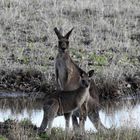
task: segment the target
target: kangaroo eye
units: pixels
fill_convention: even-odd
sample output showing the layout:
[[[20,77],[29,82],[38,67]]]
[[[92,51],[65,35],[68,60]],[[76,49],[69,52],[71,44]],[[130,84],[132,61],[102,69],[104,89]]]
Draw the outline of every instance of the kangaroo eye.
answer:
[[[69,42],[67,40],[66,44],[69,45]]]
[[[62,44],[61,40],[60,42],[59,40],[59,46],[63,45]]]
[[[85,84],[85,80],[82,80],[82,83]]]

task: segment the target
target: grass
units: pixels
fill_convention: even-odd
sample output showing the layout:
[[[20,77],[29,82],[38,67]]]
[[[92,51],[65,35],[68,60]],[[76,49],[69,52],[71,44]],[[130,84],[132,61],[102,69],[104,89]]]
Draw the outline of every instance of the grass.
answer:
[[[28,125],[32,125],[32,124],[31,120],[29,120],[25,118],[26,119],[21,120],[20,123],[22,125],[26,125],[24,126]]]
[[[139,20],[139,11],[138,0],[134,2],[131,0],[127,1],[117,1],[113,3],[111,0],[110,3],[103,1],[94,1],[89,0],[85,2],[83,0],[79,2],[77,1],[72,1],[71,4],[66,0],[62,2],[45,0],[37,1],[39,0],[27,0],[24,2],[21,0],[10,0],[6,1],[0,1],[1,9],[0,26],[1,24],[0,33],[1,40],[0,42],[1,66],[5,65],[11,68],[20,67],[24,68],[26,65],[34,67],[42,72],[46,71],[47,72],[54,72],[52,66],[54,62],[49,59],[56,56],[56,52],[54,47],[57,43],[57,39],[54,33],[53,28],[56,26],[62,29],[65,33],[73,27],[75,28],[73,34],[70,39],[70,44],[71,48],[75,49],[75,53],[73,50],[71,53],[72,57],[74,54],[76,60],[78,59],[79,64],[84,68],[89,69],[90,67],[87,61],[94,61],[94,63],[106,69],[106,64],[110,65],[110,66],[115,65],[117,68],[122,67],[121,74],[125,71],[126,66],[130,69],[127,73],[132,73],[131,67],[135,67],[135,72],[139,67],[138,63],[139,63],[138,57],[140,53],[139,48],[138,42],[136,37],[131,38],[131,35],[140,33],[138,28]],[[133,61],[130,62],[130,57],[133,57]],[[80,49],[85,51],[84,53],[79,51]],[[112,70],[110,67],[107,67],[107,69]],[[113,68],[113,73],[115,70]]]
[[[125,81],[125,75],[127,76],[131,75],[132,79],[140,69],[140,51],[139,47],[140,39],[140,30],[139,26],[140,22],[140,10],[139,6],[140,4],[139,0],[126,0],[128,1],[120,0],[110,0],[106,1],[98,0],[93,1],[91,0],[74,0],[70,2],[69,0],[58,1],[54,0],[53,1],[47,0],[1,0],[0,4],[0,71],[6,71],[5,75],[0,72],[0,90],[17,90],[29,92],[32,91],[40,91],[40,86],[41,88],[43,79],[38,80],[33,76],[34,70],[41,73],[49,83],[54,73],[54,61],[57,51],[56,52],[57,38],[53,30],[56,27],[60,28],[64,34],[74,27],[74,30],[70,39],[70,54],[80,67],[87,71],[87,69],[95,69],[95,80],[102,91],[106,91],[105,96],[109,95],[112,91],[112,87],[116,87],[123,92]],[[99,133],[94,134],[91,139],[103,140],[106,139],[114,140],[112,139],[139,139],[139,133],[135,130],[129,130],[112,130],[109,134]],[[24,81],[19,82],[17,77],[12,77],[13,75],[17,75],[18,70],[23,70],[23,77],[30,77],[32,83],[30,84]],[[13,133],[15,138],[20,133]],[[23,129],[13,129],[22,132]],[[140,90],[140,86],[136,83],[137,86]],[[26,76],[28,71],[30,76]],[[8,85],[10,79],[11,84]],[[110,86],[110,90],[106,89]],[[13,79],[17,79],[14,82]],[[127,89],[125,93],[128,93]]]
[[[137,139],[135,140],[139,139],[139,131],[134,129],[135,130],[131,129],[127,129],[123,128],[122,129],[116,130],[117,129],[112,130],[108,133],[107,134],[105,133],[98,133],[92,136],[91,135],[91,140],[95,140],[93,139],[98,140],[133,140]]]
[[[7,140],[5,137],[1,136],[0,135],[0,140]]]
[[[57,51],[57,38],[53,30],[56,27],[60,28],[64,34],[74,27],[74,30],[70,38],[70,54],[79,66],[85,70],[90,69],[95,69],[96,74],[95,79],[97,81],[103,77],[105,82],[114,81],[117,83],[125,79],[124,75],[134,75],[140,70],[139,59],[140,54],[139,43],[139,24],[140,20],[138,0],[134,2],[131,0],[127,1],[119,0],[112,2],[111,0],[107,1],[94,1],[89,0],[85,2],[84,0],[80,1],[72,1],[71,3],[67,0],[62,1],[36,0],[25,0],[24,2],[21,0],[11,0],[5,1],[1,0],[0,5],[0,66],[2,70],[7,69],[8,73],[19,70],[27,71],[33,69],[42,73],[48,81],[49,81],[54,73],[54,61]],[[25,88],[32,92],[34,88]],[[3,77],[2,73],[0,78],[2,82]],[[102,84],[101,81],[96,84]],[[12,90],[19,90],[19,88],[15,89]],[[7,84],[5,81],[4,86]]]
[[[26,140],[24,139],[35,140],[138,140],[140,136],[139,131],[139,129],[135,128],[136,129],[126,128],[121,128],[111,129],[108,131],[104,132],[100,131],[96,132],[91,131],[87,131],[86,134],[82,135],[78,135],[71,132],[70,132],[66,135],[65,131],[61,128],[56,128],[55,126],[52,130],[51,135],[49,135],[46,133],[45,133],[38,135],[37,131],[29,121],[27,121],[24,123],[22,123],[26,121],[24,119],[22,122],[16,122],[12,120],[8,120],[4,122],[5,126],[5,130],[7,133],[1,135],[3,135],[6,137],[0,136],[0,140],[6,140],[6,138],[15,139],[21,139]],[[27,123],[29,122],[29,124]]]
[[[64,132],[58,133],[58,132],[49,136],[46,134],[45,134],[39,138],[41,138],[41,140],[138,140],[140,135],[139,136],[139,131],[134,129],[128,129],[122,128],[118,130],[116,129],[110,130],[110,131],[106,133],[102,132],[92,133],[94,132],[90,133],[92,132],[87,132],[87,134],[82,136],[74,135],[71,134],[66,136]],[[61,128],[57,128],[60,129],[61,131]]]
[[[30,120],[26,119],[19,121],[9,119],[7,120],[4,121],[6,122],[0,123],[0,131],[1,135],[0,137],[2,140],[6,140],[6,138],[16,139],[18,140],[18,139],[41,140],[80,140],[126,140],[135,140],[139,139],[140,135],[139,132],[139,128],[127,128],[123,127],[119,128],[112,128],[107,131],[100,131],[96,132],[92,131],[86,131],[86,134],[82,135],[83,136],[75,134],[72,131],[70,132],[66,135],[65,130],[59,127],[53,127],[51,132],[51,136],[46,133],[38,134],[36,126],[33,125]]]

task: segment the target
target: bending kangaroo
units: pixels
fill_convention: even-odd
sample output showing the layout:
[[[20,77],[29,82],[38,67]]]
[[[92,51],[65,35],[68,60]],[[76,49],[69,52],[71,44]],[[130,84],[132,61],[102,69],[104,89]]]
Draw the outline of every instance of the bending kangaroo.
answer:
[[[82,104],[88,100],[89,94],[90,82],[90,78],[88,77],[91,77],[93,73],[93,70],[92,70],[87,73],[83,72],[80,73],[80,77],[79,82],[78,82],[80,86],[76,90],[68,91],[60,91],[56,94],[53,94],[48,97],[44,103],[44,108],[43,106],[44,111],[44,115],[42,123],[40,127],[40,131],[44,131],[48,124],[48,132],[50,135],[51,131],[52,123],[55,117],[60,115],[64,115],[65,117],[66,122],[66,126],[65,128],[68,133],[69,127],[69,123],[70,117],[73,111],[77,110],[79,107],[81,112],[80,116],[81,115],[82,117],[83,113],[81,107]]]
[[[69,38],[73,29],[73,28],[64,36],[61,34],[57,28],[54,28],[54,30],[58,38],[58,53],[56,59],[55,65],[55,69],[56,77],[57,87],[62,90],[68,90],[70,91],[76,89],[80,86],[78,81],[79,81],[81,71],[84,71],[79,67],[77,66],[71,58],[69,54]],[[91,81],[90,92],[90,96],[88,102],[88,116],[92,123],[95,125],[96,129],[106,129],[102,124],[99,117],[99,98],[97,94],[98,93],[96,85],[94,81],[94,80]],[[79,113],[75,112],[74,113],[72,116],[73,127],[75,128],[78,127],[78,123],[77,118],[78,114]]]

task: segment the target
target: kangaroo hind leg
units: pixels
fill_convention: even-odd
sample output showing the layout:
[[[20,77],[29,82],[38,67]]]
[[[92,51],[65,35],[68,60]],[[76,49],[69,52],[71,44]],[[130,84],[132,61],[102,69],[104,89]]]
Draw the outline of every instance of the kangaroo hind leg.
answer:
[[[69,131],[69,126],[71,113],[66,113],[64,114],[65,120],[65,127],[66,135]]]
[[[94,110],[88,114],[88,116],[91,121],[97,130],[100,130],[107,131],[107,127],[106,129],[105,127],[102,123],[99,116],[99,111],[100,110],[96,109]]]
[[[43,108],[44,114],[43,119],[41,125],[39,129],[41,132],[45,131],[45,130],[48,125],[48,131],[50,134],[53,120],[57,114],[59,108],[59,104],[57,100],[49,100],[44,104]]]

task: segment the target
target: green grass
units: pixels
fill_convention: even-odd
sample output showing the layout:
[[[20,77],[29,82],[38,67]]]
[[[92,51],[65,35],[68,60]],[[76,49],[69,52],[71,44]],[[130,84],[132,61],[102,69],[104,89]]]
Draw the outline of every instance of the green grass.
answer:
[[[8,140],[6,138],[0,135],[0,140]]]
[[[26,125],[24,126],[28,125],[32,125],[32,124],[31,120],[24,118],[26,119],[21,120],[20,123],[22,125]]]

